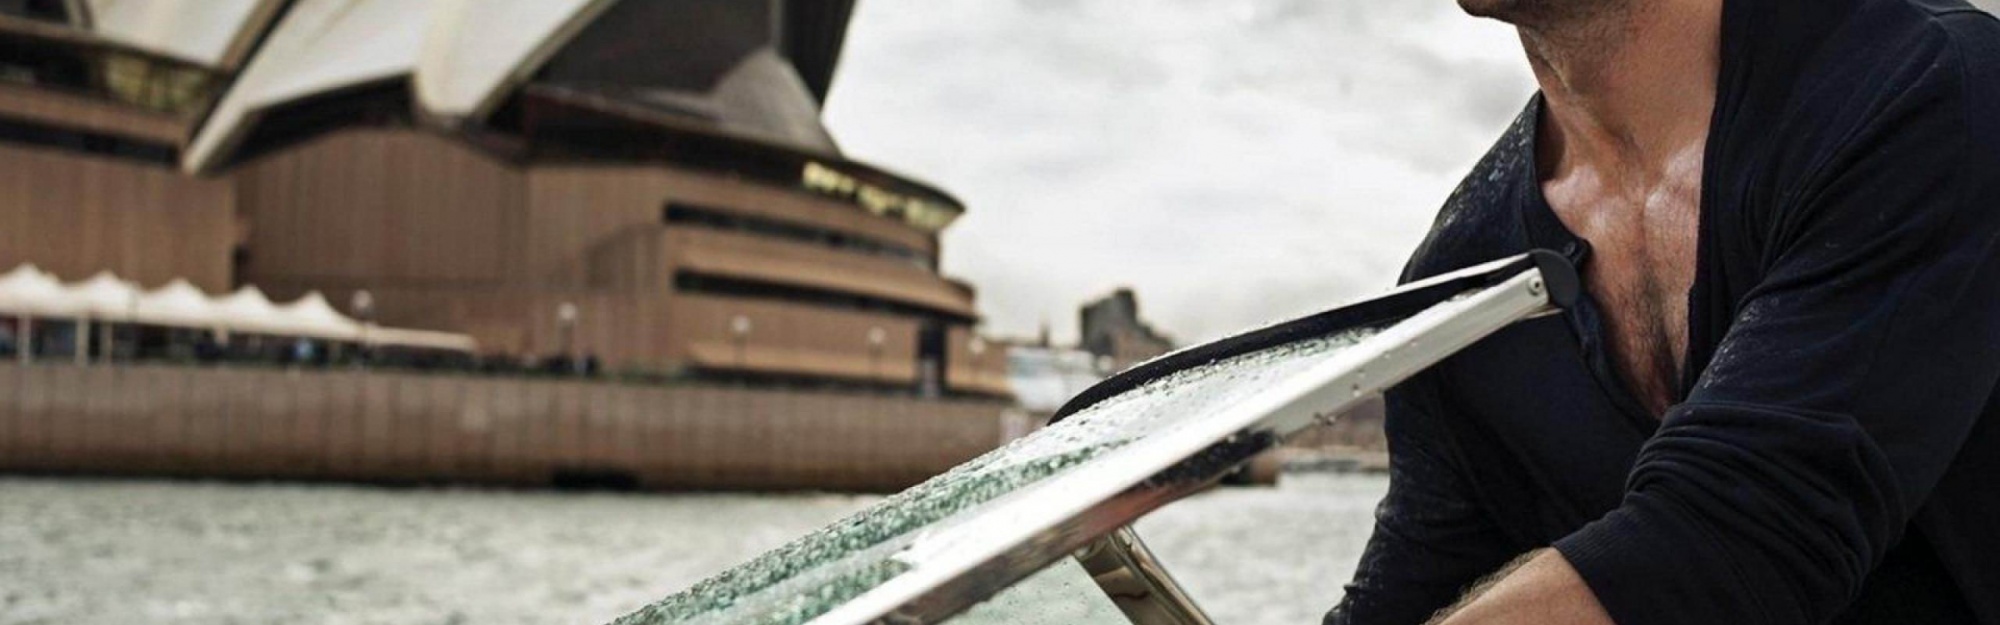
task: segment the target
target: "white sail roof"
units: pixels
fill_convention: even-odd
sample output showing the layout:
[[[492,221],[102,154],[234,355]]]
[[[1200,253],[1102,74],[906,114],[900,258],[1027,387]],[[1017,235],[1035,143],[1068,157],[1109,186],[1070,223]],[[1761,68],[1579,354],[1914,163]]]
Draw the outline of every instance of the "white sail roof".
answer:
[[[499,103],[507,90],[522,81],[582,27],[612,4],[612,0],[299,0],[277,24],[199,130],[182,158],[183,169],[201,171],[221,162],[265,110],[319,94],[376,81],[409,77],[420,109],[442,120],[455,121],[484,115]]]
[[[212,67],[221,65],[231,46],[250,24],[252,17],[266,0],[83,0],[90,17],[90,30],[106,39],[158,54]]]
[[[441,118],[453,120],[483,116],[496,106],[507,88],[523,80],[594,17],[612,3],[608,0],[441,0],[433,10],[413,77],[414,89],[419,103],[426,111]]]
[[[431,0],[298,0],[272,31],[213,111],[183,156],[183,168],[194,171],[203,169],[236,144],[242,133],[264,110],[311,95],[408,74],[414,67],[427,20],[411,18],[413,12],[423,15],[436,3]]]

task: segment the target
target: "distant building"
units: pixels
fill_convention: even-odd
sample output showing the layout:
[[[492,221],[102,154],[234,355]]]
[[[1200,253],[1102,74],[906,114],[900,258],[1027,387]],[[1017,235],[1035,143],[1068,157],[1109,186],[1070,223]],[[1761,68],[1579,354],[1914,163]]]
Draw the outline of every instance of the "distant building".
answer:
[[[982,349],[972,287],[938,273],[939,234],[966,210],[956,198],[923,182],[847,158],[818,119],[842,49],[853,0],[10,0],[0,1],[0,269],[31,262],[69,281],[109,269],[151,288],[179,276],[212,293],[251,283],[284,300],[314,290],[381,323],[466,333],[494,356],[600,361],[604,369],[674,376],[848,384],[994,396],[1007,394],[1004,353]],[[1146,342],[1113,329],[1108,345],[1119,354],[1144,353]]]
[[[1046,419],[1072,397],[1099,382],[1107,372],[1098,369],[1096,356],[1083,350],[1053,346],[1042,342],[1013,345],[1008,350],[1010,387],[1020,407],[1041,419]]]
[[[1174,349],[1173,341],[1141,320],[1136,296],[1130,288],[1120,288],[1108,296],[1085,305],[1080,310],[1080,348],[1103,360],[1109,358],[1111,366],[1105,368],[1116,371],[1164,354]]]

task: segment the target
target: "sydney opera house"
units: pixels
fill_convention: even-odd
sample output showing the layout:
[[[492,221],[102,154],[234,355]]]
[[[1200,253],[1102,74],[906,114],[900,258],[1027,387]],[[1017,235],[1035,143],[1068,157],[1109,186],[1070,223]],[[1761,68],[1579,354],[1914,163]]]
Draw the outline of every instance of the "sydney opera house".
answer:
[[[467,335],[484,356],[529,361],[564,357],[639,376],[908,390],[941,396],[1005,397],[1004,355],[983,349],[972,288],[939,273],[939,233],[965,210],[957,199],[926,183],[847,158],[818,117],[834,80],[854,0],[0,0],[0,271],[28,262],[68,282],[108,270],[150,289],[179,278],[213,294],[252,284],[280,300],[318,291],[343,312],[386,325]]]

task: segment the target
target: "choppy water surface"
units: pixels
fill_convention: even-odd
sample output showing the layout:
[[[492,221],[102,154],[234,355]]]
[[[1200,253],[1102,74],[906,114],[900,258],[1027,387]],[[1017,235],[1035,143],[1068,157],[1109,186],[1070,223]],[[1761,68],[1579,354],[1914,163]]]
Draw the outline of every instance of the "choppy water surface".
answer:
[[[265,485],[0,478],[0,625],[193,625],[286,623],[290,625],[533,625],[601,623],[882,500],[872,495],[653,495],[380,488],[331,485]],[[1228,488],[1202,493],[1149,515],[1138,524],[1141,534],[1217,621],[1231,625],[1294,625],[1313,622],[1336,601],[1357,560],[1387,480],[1379,476],[1287,475],[1278,488]],[[952,622],[956,625],[1017,625],[1117,622],[1081,571],[1037,575]]]
[[[794,625],[814,618],[911,568],[905,551],[921,530],[1060,473],[1078,467],[1108,451],[1231,407],[1373,333],[1366,330],[1292,343],[1176,373],[1093,406],[1059,423],[976,459],[843,520],[615,621],[617,625],[648,625],[672,623]]]

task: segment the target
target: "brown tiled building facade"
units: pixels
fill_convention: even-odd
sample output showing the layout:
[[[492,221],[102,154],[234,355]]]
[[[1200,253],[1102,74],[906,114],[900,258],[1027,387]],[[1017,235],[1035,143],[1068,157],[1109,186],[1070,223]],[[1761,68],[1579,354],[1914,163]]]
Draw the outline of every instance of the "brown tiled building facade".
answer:
[[[1006,395],[1004,353],[980,349],[973,289],[938,272],[939,232],[965,210],[952,196],[920,182],[845,158],[819,120],[853,2],[814,0],[715,3],[698,0],[534,0],[480,4],[386,0],[202,0],[201,10],[228,18],[189,26],[192,41],[152,42],[148,29],[116,31],[118,2],[0,3],[0,53],[0,268],[31,262],[69,281],[107,268],[151,288],[179,276],[211,292],[253,283],[281,300],[318,289],[344,310],[383,324],[468,333],[495,357],[595,359],[603,369],[672,377],[751,378],[918,389],[935,394]]]

